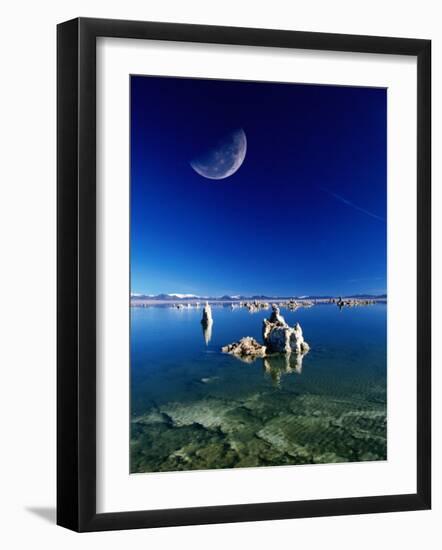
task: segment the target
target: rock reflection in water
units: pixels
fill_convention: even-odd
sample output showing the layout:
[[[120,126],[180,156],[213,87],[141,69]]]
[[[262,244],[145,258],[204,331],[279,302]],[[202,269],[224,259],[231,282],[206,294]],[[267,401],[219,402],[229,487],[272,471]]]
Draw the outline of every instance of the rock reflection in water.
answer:
[[[209,344],[212,338],[213,325],[213,321],[211,321],[207,324],[202,324],[202,327],[203,335],[206,346]]]
[[[283,375],[294,374],[301,374],[302,372],[304,357],[308,354],[308,350],[303,353],[286,353],[288,354],[277,353],[263,356],[255,355],[251,355],[233,354],[234,357],[240,361],[247,364],[255,364],[261,361],[265,373],[270,376],[275,385],[279,386]],[[252,340],[249,338],[244,338],[239,343],[245,340]],[[222,351],[226,351],[224,347]]]
[[[202,326],[203,330],[203,334],[206,345],[208,345],[212,337],[212,331],[213,323],[212,312],[211,307],[207,301],[203,310],[203,315],[201,321]]]
[[[308,352],[304,353],[295,353],[282,355],[281,354],[266,356],[263,360],[264,371],[270,376],[275,385],[279,385],[283,375],[292,374],[302,374],[303,359]]]

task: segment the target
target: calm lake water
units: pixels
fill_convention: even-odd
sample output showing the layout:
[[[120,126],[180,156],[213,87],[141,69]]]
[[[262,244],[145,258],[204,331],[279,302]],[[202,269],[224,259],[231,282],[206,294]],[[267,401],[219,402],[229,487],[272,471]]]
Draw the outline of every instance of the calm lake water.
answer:
[[[244,308],[232,309],[228,306],[212,306],[213,323],[212,334],[204,334],[201,324],[202,309],[177,309],[167,306],[131,308],[131,472],[143,472],[324,463],[351,461],[385,460],[387,456],[386,431],[386,303],[367,306],[340,309],[335,305],[320,305],[291,312],[282,307],[281,312],[290,325],[300,322],[311,351],[297,362],[294,353],[288,362],[284,356],[258,360],[249,364],[220,351],[221,347],[245,336],[252,336],[261,341],[262,320],[270,315],[270,309],[251,314]]]

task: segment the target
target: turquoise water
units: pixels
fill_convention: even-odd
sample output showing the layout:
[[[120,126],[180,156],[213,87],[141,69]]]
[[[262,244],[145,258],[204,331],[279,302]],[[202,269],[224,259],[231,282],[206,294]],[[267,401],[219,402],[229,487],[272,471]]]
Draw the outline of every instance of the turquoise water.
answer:
[[[131,472],[144,472],[375,460],[386,460],[386,303],[369,306],[340,309],[334,305],[320,305],[295,311],[280,310],[290,325],[300,323],[311,350],[300,363],[294,354],[287,363],[285,356],[259,359],[249,364],[220,351],[221,347],[245,336],[252,336],[261,341],[262,320],[270,315],[270,309],[251,314],[244,308],[231,310],[230,306],[211,306],[214,322],[209,343],[200,323],[202,309],[177,309],[166,306],[131,308]]]

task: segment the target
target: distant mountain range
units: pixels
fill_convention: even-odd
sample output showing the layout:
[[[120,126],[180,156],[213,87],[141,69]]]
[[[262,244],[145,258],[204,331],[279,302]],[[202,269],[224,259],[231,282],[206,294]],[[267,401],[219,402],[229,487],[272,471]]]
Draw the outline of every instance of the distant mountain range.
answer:
[[[328,295],[278,296],[256,295],[249,296],[241,295],[224,295],[220,297],[212,296],[200,296],[192,294],[183,294],[181,293],[150,295],[138,293],[131,293],[131,299],[135,300],[168,301],[176,302],[179,301],[193,301],[197,300],[202,301],[241,301],[264,300],[269,301],[276,300],[299,299],[327,299],[339,297],[339,295]],[[379,295],[369,294],[354,294],[352,295],[342,295],[343,298],[366,299],[386,299],[388,295],[384,294]]]

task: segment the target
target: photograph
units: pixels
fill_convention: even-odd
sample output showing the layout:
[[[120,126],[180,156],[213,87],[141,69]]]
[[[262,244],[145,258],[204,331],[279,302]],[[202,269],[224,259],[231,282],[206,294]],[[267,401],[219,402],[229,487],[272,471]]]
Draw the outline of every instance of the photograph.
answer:
[[[2,162],[2,333],[1,458],[1,548],[59,550],[120,550],[123,545],[157,550],[268,550],[279,543],[315,550],[436,550],[441,546],[442,502],[439,466],[442,461],[442,337],[442,215],[442,116],[442,43],[440,2],[397,3],[374,0],[363,11],[350,0],[272,3],[179,1],[139,2],[23,0],[4,4],[2,33],[3,71],[1,129],[5,135]]]
[[[387,88],[155,76],[131,74],[130,79],[130,365],[130,474],[143,473],[387,461]]]

